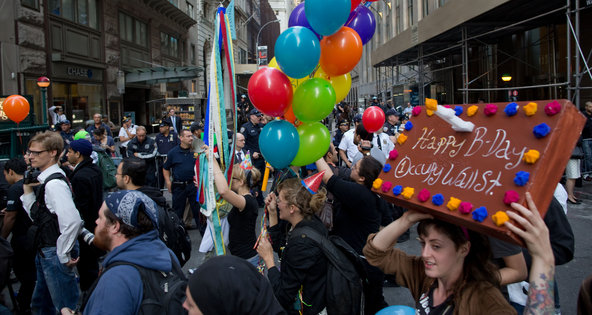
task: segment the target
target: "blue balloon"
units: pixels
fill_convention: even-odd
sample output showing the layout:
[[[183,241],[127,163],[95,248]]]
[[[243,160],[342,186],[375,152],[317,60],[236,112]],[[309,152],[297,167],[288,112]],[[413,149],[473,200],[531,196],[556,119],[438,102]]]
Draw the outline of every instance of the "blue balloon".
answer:
[[[389,306],[377,312],[375,315],[415,315],[415,309],[408,306],[400,305],[392,305],[394,306]]]
[[[297,6],[295,7],[290,16],[288,24],[288,27],[298,26],[302,26],[307,28],[314,32],[314,31],[306,18],[305,12],[304,1]],[[319,40],[321,39],[321,35],[320,35],[316,33],[315,34]]]
[[[351,0],[307,0],[305,3],[305,12],[307,20],[315,32],[324,36],[330,36],[339,30],[346,22],[349,16],[351,8]]]
[[[262,154],[267,162],[276,169],[282,169],[288,167],[296,155],[300,146],[300,142],[297,129],[290,123],[284,120],[275,120],[265,125],[265,126],[262,130],[259,139],[259,146]]]
[[[291,27],[284,31],[277,39],[275,45],[275,58],[282,71],[290,78],[299,79],[306,77],[315,69],[319,62],[320,58],[320,43],[316,35],[309,29],[299,26]]]

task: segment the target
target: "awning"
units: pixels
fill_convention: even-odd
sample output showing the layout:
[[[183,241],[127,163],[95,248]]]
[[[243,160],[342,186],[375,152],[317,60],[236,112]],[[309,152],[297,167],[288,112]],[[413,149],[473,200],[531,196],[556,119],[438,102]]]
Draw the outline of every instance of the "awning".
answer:
[[[158,83],[163,83],[176,82],[194,79],[200,76],[203,72],[204,68],[199,66],[186,66],[182,67],[163,67],[141,68],[126,69],[125,82],[128,83],[144,83],[150,85]]]

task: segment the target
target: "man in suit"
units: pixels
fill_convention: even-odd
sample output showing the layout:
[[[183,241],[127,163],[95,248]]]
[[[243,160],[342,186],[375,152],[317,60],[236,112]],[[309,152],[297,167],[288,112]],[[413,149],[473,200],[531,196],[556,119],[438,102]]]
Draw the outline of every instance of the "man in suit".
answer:
[[[169,115],[166,119],[166,120],[170,125],[173,129],[175,133],[179,134],[179,132],[182,128],[182,119],[175,114],[175,109],[170,107],[169,111]]]
[[[245,138],[243,134],[241,133],[237,133],[236,135],[235,154],[236,154],[235,159],[235,164],[241,163],[245,158],[246,152],[243,148],[244,148],[245,144]]]

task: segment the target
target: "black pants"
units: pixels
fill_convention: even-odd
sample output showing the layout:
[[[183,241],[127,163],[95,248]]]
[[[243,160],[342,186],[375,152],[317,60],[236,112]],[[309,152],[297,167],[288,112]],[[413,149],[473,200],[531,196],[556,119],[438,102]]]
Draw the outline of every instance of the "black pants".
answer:
[[[124,158],[128,157],[127,156],[127,147],[120,146],[119,148],[121,157]]]
[[[20,309],[24,313],[30,309],[31,300],[36,281],[36,276],[35,257],[36,253],[33,247],[32,243],[26,235],[18,236],[13,236],[11,243],[14,252],[13,265],[13,269],[17,278],[21,285],[16,298]]]
[[[384,273],[379,269],[369,264],[364,259],[364,263],[367,275],[368,283],[364,286],[365,304],[365,314],[375,314],[380,310],[388,306],[384,299],[383,292]]]
[[[80,254],[80,258],[77,267],[80,277],[80,288],[82,292],[86,291],[91,288],[91,287],[97,278],[99,273],[99,266],[98,261],[100,256],[104,255],[105,253],[79,239]]]
[[[156,163],[155,159],[148,159],[144,160],[146,164],[146,170],[145,185],[153,187],[157,187],[156,176]]]
[[[199,210],[200,205],[196,199],[197,197],[197,189],[193,183],[185,182],[187,183],[178,183],[172,182],[172,195],[173,209],[179,218],[182,220],[185,209],[186,203],[189,202],[190,208],[192,212],[196,225],[200,232],[202,237],[206,227],[205,222],[202,222],[201,217],[202,216]]]

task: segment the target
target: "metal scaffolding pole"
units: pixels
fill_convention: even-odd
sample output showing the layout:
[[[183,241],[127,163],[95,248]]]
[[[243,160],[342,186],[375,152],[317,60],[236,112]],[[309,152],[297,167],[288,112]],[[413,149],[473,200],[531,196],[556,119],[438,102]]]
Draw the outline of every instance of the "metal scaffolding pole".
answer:
[[[579,91],[581,78],[580,63],[580,56],[579,51],[575,51],[575,101],[574,103],[579,110],[580,106],[580,89]],[[579,5],[580,1],[575,0],[575,30],[574,35],[576,44],[578,49],[580,48],[579,40],[580,38],[580,20]]]
[[[466,26],[463,26],[461,31],[462,41],[462,76],[463,92],[462,90],[463,96],[463,104],[468,104],[468,80],[469,82],[468,73],[468,50],[467,35],[467,31]]]
[[[418,76],[419,74],[418,83],[418,92],[419,104],[423,104],[425,99],[424,92],[424,86],[423,73],[424,73],[423,69],[424,65],[423,60],[423,45],[420,45],[418,50],[419,54],[418,59]]]

